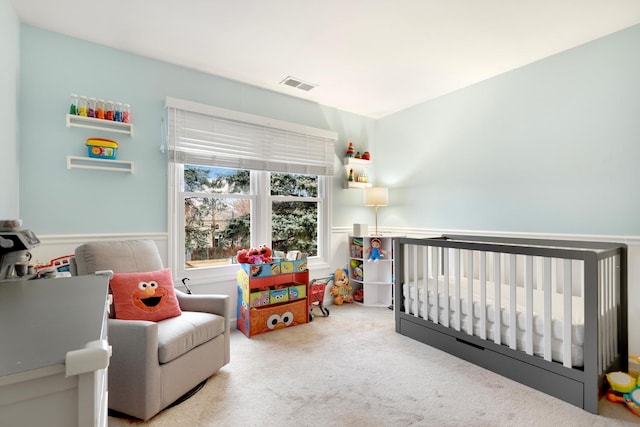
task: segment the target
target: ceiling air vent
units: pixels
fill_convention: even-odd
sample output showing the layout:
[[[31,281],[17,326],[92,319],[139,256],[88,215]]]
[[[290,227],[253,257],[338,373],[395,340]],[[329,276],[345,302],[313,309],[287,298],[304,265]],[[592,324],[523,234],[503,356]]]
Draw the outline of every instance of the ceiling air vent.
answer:
[[[313,84],[291,76],[288,76],[283,80],[279,83],[289,86],[300,89],[300,90],[309,91],[318,85]]]

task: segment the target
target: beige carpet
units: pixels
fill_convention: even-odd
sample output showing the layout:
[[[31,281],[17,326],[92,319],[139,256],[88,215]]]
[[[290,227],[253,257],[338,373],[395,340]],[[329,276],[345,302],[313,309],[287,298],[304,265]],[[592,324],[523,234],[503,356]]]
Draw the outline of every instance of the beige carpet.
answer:
[[[593,415],[571,405],[413,340],[395,333],[393,312],[385,308],[373,308],[350,304],[330,307],[330,317],[323,317],[320,313],[311,323],[249,338],[236,331],[231,336],[231,363],[211,378],[203,389],[188,400],[159,414],[144,424],[153,427],[193,426],[521,426],[600,426],[639,425],[640,420],[621,404],[614,404],[603,399],[600,403],[600,416]],[[108,426],[129,426],[143,423],[111,417]]]

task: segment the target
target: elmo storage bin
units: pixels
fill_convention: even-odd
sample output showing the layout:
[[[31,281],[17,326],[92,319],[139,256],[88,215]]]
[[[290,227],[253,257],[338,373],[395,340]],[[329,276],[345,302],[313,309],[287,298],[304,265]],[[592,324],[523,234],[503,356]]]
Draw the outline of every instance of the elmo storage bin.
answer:
[[[263,333],[307,323],[309,319],[309,310],[308,289],[309,272],[306,268],[306,259],[303,264],[291,262],[290,266],[292,270],[300,270],[286,273],[273,268],[276,263],[268,264],[241,264],[237,277],[238,302],[236,327],[248,337]],[[278,275],[273,273],[279,271]]]

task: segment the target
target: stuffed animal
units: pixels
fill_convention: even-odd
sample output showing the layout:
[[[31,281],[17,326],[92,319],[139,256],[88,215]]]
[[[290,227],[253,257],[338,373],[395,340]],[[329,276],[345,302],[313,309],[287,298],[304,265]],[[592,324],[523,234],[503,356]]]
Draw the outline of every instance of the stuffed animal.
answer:
[[[262,257],[262,261],[265,263],[272,263],[273,261],[271,248],[265,245],[261,245],[259,249],[260,254]]]
[[[259,250],[259,249],[254,247],[249,250],[248,255],[249,263],[254,264],[262,264],[263,262],[263,258]]]
[[[345,269],[337,269],[334,274],[334,286],[331,288],[330,293],[334,298],[334,305],[340,305],[344,303],[349,303],[353,302],[353,296],[351,295],[352,287],[349,282],[349,278]]]
[[[368,249],[369,255],[369,260],[372,261],[376,261],[385,256],[385,251],[381,248],[382,244],[381,240],[377,238],[372,238],[370,244],[370,248]]]
[[[236,260],[237,258],[238,263],[242,263],[247,264],[249,263],[249,257],[248,252],[246,249],[242,249],[237,252]]]

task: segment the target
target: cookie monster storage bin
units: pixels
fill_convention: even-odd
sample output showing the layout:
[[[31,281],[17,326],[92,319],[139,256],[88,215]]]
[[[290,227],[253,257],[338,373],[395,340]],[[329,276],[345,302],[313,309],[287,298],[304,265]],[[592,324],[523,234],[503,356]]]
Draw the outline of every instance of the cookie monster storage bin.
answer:
[[[94,158],[114,160],[116,159],[118,146],[117,142],[108,139],[96,138],[89,138],[86,142],[87,149],[89,157]]]

